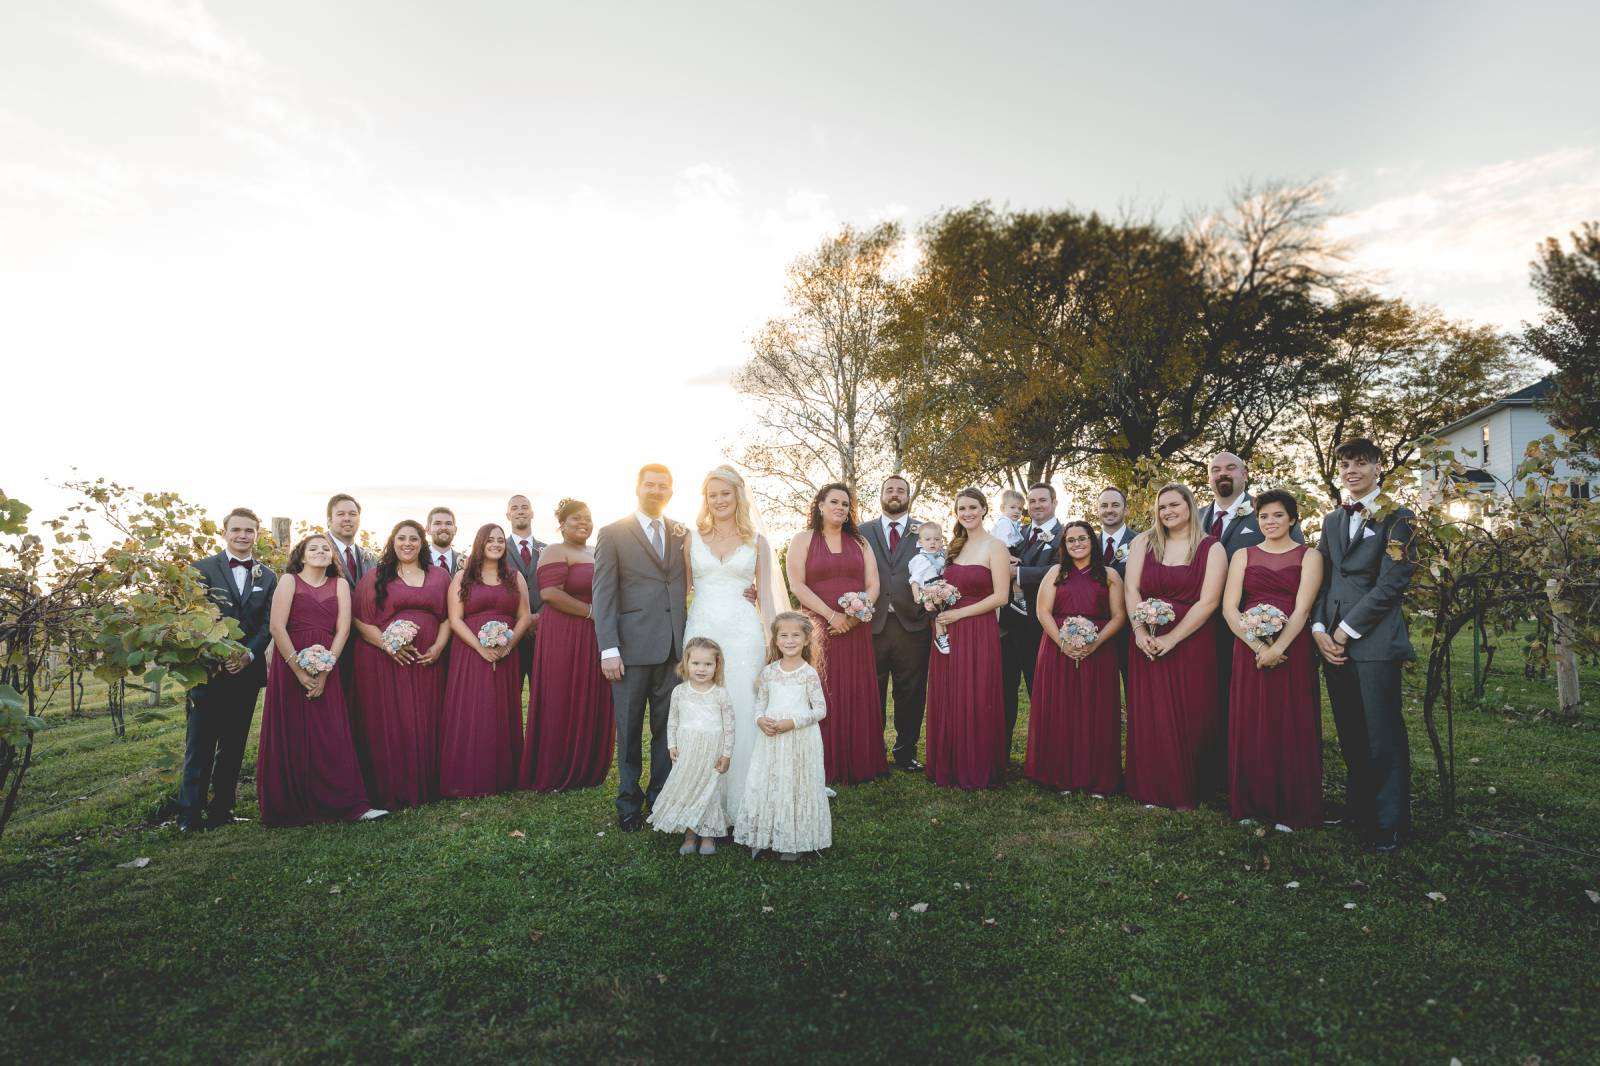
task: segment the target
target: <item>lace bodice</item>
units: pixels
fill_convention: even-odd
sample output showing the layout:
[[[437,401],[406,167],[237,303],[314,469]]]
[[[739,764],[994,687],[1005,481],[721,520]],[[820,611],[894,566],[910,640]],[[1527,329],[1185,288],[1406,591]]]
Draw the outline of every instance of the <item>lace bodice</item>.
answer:
[[[753,583],[756,573],[757,552],[752,544],[742,544],[721,560],[705,542],[697,531],[692,531],[690,537],[690,560],[696,594],[720,588],[732,589],[743,599],[744,590]]]
[[[727,690],[717,685],[704,692],[697,691],[687,681],[672,690],[667,731],[668,748],[676,750],[679,746],[678,737],[680,729],[720,734],[720,754],[724,757],[732,757],[734,742],[734,708]]]
[[[785,671],[780,662],[773,661],[758,674],[755,709],[757,717],[764,715],[776,719],[792,719],[797,730],[816,723],[826,716],[826,703],[821,680],[816,670],[807,663],[792,673]]]

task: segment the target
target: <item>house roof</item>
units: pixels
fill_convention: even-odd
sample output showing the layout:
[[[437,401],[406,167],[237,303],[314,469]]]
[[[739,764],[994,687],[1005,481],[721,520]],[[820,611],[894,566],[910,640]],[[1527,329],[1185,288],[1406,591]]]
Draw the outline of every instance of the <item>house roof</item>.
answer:
[[[1509,394],[1434,432],[1434,436],[1442,437],[1479,420],[1501,409],[1511,407],[1528,407],[1545,398],[1554,389],[1554,380],[1547,376],[1521,389]]]

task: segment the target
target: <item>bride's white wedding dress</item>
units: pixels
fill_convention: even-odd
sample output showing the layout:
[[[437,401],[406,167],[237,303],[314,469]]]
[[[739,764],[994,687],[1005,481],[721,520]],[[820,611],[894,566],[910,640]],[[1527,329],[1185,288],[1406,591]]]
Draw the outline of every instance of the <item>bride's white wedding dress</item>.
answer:
[[[734,707],[735,741],[727,779],[727,809],[729,816],[736,816],[743,797],[745,778],[756,733],[754,706],[756,679],[765,662],[765,628],[757,608],[746,598],[745,591],[757,580],[758,548],[744,543],[720,560],[692,527],[689,534],[693,596],[686,621],[685,639],[700,636],[714,640],[723,650],[726,687]]]

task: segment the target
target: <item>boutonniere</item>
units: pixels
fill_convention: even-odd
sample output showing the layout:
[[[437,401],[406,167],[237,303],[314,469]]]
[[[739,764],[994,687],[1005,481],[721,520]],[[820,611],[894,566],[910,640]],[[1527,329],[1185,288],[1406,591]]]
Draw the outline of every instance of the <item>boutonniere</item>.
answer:
[[[1038,530],[1038,534],[1036,543],[1040,545],[1048,545],[1053,539],[1053,534],[1050,530],[1046,529],[1041,526]]]
[[[1374,501],[1373,505],[1364,511],[1363,516],[1367,523],[1375,525],[1380,523],[1386,519],[1392,511],[1394,504],[1392,499],[1385,494],[1380,494]]]
[[[668,528],[671,536],[681,538],[687,536],[687,528],[683,523],[669,521]]]
[[[1253,507],[1250,498],[1247,497],[1240,500],[1234,509],[1233,514],[1236,519],[1253,514]]]
[[[251,574],[252,582],[258,581],[262,575],[262,568],[258,563],[252,567]]]
[[[1115,561],[1119,563],[1125,563],[1129,556],[1129,547],[1126,542],[1116,548],[1114,555]]]

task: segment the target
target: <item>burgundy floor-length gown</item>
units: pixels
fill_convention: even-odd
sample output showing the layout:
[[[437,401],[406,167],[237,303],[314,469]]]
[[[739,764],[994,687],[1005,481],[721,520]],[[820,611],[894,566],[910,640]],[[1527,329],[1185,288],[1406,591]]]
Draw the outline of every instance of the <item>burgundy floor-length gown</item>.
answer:
[[[418,806],[437,798],[439,779],[439,731],[447,673],[443,660],[427,666],[398,664],[383,650],[352,634],[356,643],[354,691],[359,714],[358,746],[364,753],[372,801],[387,809]],[[376,603],[376,568],[362,577],[354,594],[354,618],[381,631],[397,620],[408,620],[418,627],[412,646],[420,653],[430,649],[448,618],[446,605],[451,575],[442,567],[427,567],[422,585],[413,587],[397,576],[386,585],[384,604]]]
[[[465,628],[473,635],[470,644],[456,634],[452,639],[440,734],[441,740],[439,794],[454,797],[485,796],[514,788],[521,748],[521,675],[516,649],[496,663],[484,661],[475,636],[484,624],[494,619],[514,627],[518,606],[519,587],[511,580],[496,585],[472,584],[463,612]]]
[[[1136,646],[1130,648],[1127,744],[1125,785],[1128,796],[1142,803],[1185,810],[1196,806],[1202,766],[1219,734],[1215,635],[1207,624],[1159,659],[1152,661]],[[1171,632],[1201,597],[1210,549],[1217,538],[1203,537],[1190,564],[1167,566],[1152,554],[1146,555],[1141,576],[1140,599],[1162,599],[1172,605],[1176,618],[1156,635]]]
[[[283,656],[274,654],[270,665],[261,722],[256,773],[258,803],[263,825],[273,827],[356,820],[371,807],[355,752],[344,693],[337,671],[326,682],[321,696],[311,700]],[[286,628],[290,641],[297,651],[319,644],[332,649],[338,621],[337,585],[341,579],[330,576],[319,589],[297,579]]]
[[[962,618],[949,628],[949,655],[934,651],[929,658],[925,737],[925,773],[935,784],[971,789],[996,787],[1002,784],[1008,755],[1003,702],[1001,654],[998,620],[994,611]],[[957,609],[993,595],[993,577],[988,565],[947,564],[943,577],[960,591]]]
[[[1058,790],[1081,790],[1104,795],[1117,791],[1121,784],[1121,676],[1114,636],[1076,666],[1047,635],[1041,638],[1035,669],[1024,772],[1029,779]],[[1111,621],[1109,588],[1095,580],[1089,568],[1078,569],[1069,562],[1067,580],[1056,586],[1052,614],[1058,626],[1069,617],[1082,616],[1103,630]]]
[[[1316,657],[1308,628],[1291,643],[1285,661],[1268,671],[1256,668],[1254,649],[1235,637],[1229,705],[1228,756],[1230,809],[1234,818],[1249,818],[1301,828],[1322,825],[1321,712]],[[1287,616],[1293,615],[1306,547],[1302,545],[1280,554],[1269,553],[1256,546],[1249,547],[1243,585],[1242,609],[1270,603]]]
[[[823,744],[826,783],[858,783],[886,775],[889,771],[885,746],[883,711],[878,692],[876,663],[870,622],[859,623],[842,637],[829,632],[826,619],[813,616],[816,642],[814,658],[822,680],[828,714],[819,723]],[[827,605],[843,618],[842,610],[835,606],[839,597],[848,592],[862,592],[867,584],[863,546],[853,537],[841,533],[841,551],[832,553],[822,533],[813,533],[807,553],[804,574],[806,584]]]
[[[600,785],[609,771],[614,743],[615,725],[611,686],[600,671],[597,639],[593,620],[566,614],[546,604],[541,612],[538,643],[535,650],[525,739],[518,783],[521,788],[542,791],[562,791]],[[540,589],[558,587],[582,602],[591,603],[594,563],[551,562],[536,570]]]

